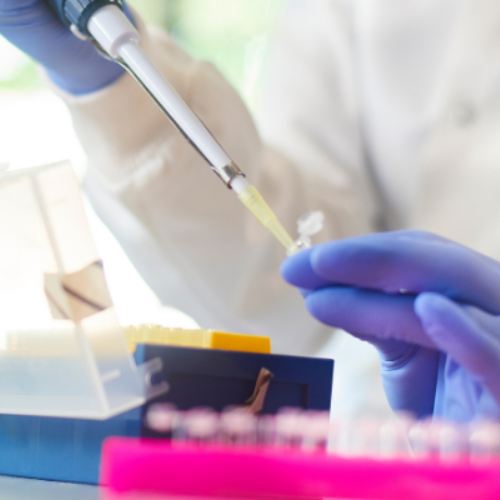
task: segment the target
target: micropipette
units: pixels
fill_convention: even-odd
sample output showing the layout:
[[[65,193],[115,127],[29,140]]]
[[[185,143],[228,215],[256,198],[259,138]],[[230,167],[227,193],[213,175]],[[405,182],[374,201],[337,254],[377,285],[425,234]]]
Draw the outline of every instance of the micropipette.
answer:
[[[242,202],[273,234],[288,251],[294,250],[295,244],[257,190],[246,180],[245,175],[226,153],[221,146],[148,57],[141,48],[139,32],[124,13],[122,0],[47,0],[64,24],[68,26],[74,34],[80,38],[90,39],[102,54],[122,65],[132,75],[163,111],[172,123],[199,153],[228,188],[233,189]]]

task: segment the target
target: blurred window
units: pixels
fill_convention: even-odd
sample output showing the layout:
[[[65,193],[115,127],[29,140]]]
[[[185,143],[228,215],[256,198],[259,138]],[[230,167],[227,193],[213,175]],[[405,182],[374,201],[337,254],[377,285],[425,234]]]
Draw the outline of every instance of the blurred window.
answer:
[[[130,4],[138,11],[147,22],[158,25],[168,30],[179,45],[195,58],[212,61],[236,89],[251,108],[255,107],[258,103],[261,92],[262,75],[266,57],[276,22],[283,7],[284,0],[129,0]]]
[[[176,42],[195,58],[212,61],[238,91],[251,108],[257,105],[260,96],[263,69],[276,22],[283,7],[284,0],[128,0],[129,4],[135,8],[148,23],[158,25],[169,31]],[[0,91],[4,89],[29,91],[43,88],[43,83],[32,61],[0,37]]]

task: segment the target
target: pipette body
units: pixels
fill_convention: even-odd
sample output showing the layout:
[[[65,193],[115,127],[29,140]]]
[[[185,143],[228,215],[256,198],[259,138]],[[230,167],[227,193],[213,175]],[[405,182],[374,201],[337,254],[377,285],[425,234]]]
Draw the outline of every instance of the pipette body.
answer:
[[[228,188],[233,189],[245,205],[274,235],[288,250],[294,242],[255,188],[249,184],[240,168],[234,163],[210,132],[151,61],[140,46],[140,34],[124,12],[121,0],[47,0],[59,17],[71,30],[78,37],[91,39],[102,54],[124,66],[164,112],[172,123],[199,153]]]

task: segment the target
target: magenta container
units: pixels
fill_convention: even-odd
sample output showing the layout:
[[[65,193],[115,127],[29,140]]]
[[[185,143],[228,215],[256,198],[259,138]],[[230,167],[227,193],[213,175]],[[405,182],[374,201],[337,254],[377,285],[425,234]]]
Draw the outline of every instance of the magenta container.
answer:
[[[405,500],[424,499],[429,500],[460,499],[500,500],[500,461],[496,460],[480,465],[472,465],[466,460],[444,463],[435,459],[418,460],[357,458],[348,458],[336,455],[275,447],[244,447],[121,438],[111,438],[104,444],[101,483],[108,487],[110,497],[118,498],[124,494],[136,493],[181,497],[266,499],[273,498],[305,499],[334,498],[350,499]]]

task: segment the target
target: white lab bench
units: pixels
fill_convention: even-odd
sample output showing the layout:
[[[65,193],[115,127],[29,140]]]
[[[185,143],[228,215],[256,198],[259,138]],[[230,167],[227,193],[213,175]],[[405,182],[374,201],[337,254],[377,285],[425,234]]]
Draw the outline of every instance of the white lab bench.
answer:
[[[95,486],[78,484],[20,478],[4,476],[0,476],[0,500],[104,500],[104,496],[100,496],[101,488]],[[141,494],[129,496],[129,500],[160,500],[167,497],[159,497],[155,495],[148,497]],[[169,500],[204,500],[184,497],[169,497]]]
[[[46,481],[4,476],[0,476],[0,500],[99,500],[99,488],[95,486],[70,483],[64,483],[52,481]]]

